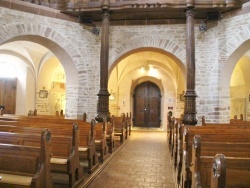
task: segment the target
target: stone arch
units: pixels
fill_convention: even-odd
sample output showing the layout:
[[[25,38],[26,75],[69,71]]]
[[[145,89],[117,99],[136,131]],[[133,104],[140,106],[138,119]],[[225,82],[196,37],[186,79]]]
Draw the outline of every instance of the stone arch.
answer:
[[[222,51],[221,58],[225,58],[226,60],[223,65],[221,70],[223,70],[221,73],[219,85],[221,87],[230,87],[230,81],[232,73],[236,64],[234,63],[237,62],[248,50],[249,52],[250,40],[250,26],[245,26],[244,29],[239,31],[227,44]]]
[[[109,77],[112,71],[119,62],[126,57],[137,52],[148,51],[152,51],[160,53],[165,55],[169,57],[175,61],[176,63],[180,68],[181,72],[183,76],[186,74],[186,68],[184,64],[182,63],[183,61],[179,59],[180,58],[171,53],[162,49],[157,48],[153,47],[141,47],[133,49],[132,49],[129,51],[125,52],[125,53],[120,55],[119,58],[116,59],[109,68]]]
[[[63,35],[59,33],[55,30],[47,26],[44,26],[32,23],[15,23],[13,24],[9,24],[2,27],[0,31],[0,45],[16,41],[28,41],[32,42],[37,43],[49,49],[59,60],[64,68],[66,76],[66,96],[67,100],[66,105],[66,111],[65,113],[67,117],[76,118],[79,110],[78,102],[79,84],[78,68],[79,62],[80,57],[82,56],[77,48],[76,48],[74,43],[70,39]],[[74,96],[69,98],[68,96]]]
[[[250,26],[244,26],[243,25],[244,29],[239,30],[227,43],[221,51],[220,59],[219,59],[218,63],[219,65],[221,61],[220,70],[220,74],[218,86],[219,90],[219,98],[220,98],[218,111],[219,110],[226,111],[230,116],[230,83],[232,74],[236,64],[239,60],[246,52],[250,50],[249,45],[250,47]],[[223,116],[219,117],[221,118],[223,122],[228,121],[228,118],[227,120],[223,119]]]
[[[109,77],[112,72],[120,61],[125,58],[129,56],[138,52],[149,51],[158,53],[166,56],[173,60],[180,69],[180,73],[185,79],[186,71],[185,61],[186,57],[186,50],[182,46],[177,44],[173,40],[162,39],[156,36],[147,37],[143,36],[141,37],[136,37],[132,39],[126,41],[120,45],[116,48],[111,48],[109,70]],[[134,87],[136,83],[139,78],[137,80],[133,80],[130,88],[129,95],[123,96],[125,100],[130,101],[128,107],[121,107],[120,111],[121,110],[125,110],[123,111],[129,110],[132,112],[133,103],[132,98],[132,94]],[[163,83],[160,82],[162,81],[155,78],[153,78],[148,80],[150,80],[157,84],[161,91],[163,95],[167,95],[173,98],[176,94],[170,94],[164,91]],[[162,96],[162,105],[161,109],[162,125],[166,124],[166,118],[164,114],[167,110],[166,108],[167,100]],[[172,105],[176,106],[176,102]],[[149,79],[146,76],[145,79]],[[120,88],[118,92],[121,92]],[[167,127],[161,127],[165,129]],[[145,78],[140,78],[143,79]],[[122,101],[117,101],[120,102]]]
[[[32,42],[37,43],[47,48],[55,54],[62,64],[65,70],[67,78],[67,83],[71,85],[77,85],[78,81],[78,74],[75,62],[77,62],[76,56],[78,58],[80,54],[76,48],[75,48],[73,43],[67,38],[59,33],[48,27],[43,26],[30,23],[18,23],[16,24],[11,24],[1,28],[0,35],[0,44],[4,44],[10,42],[24,40]]]
[[[119,46],[114,50],[112,55],[109,57],[115,57],[109,62],[118,62],[121,57],[124,57],[124,53],[128,55],[136,49],[141,49],[152,48],[157,49],[162,52],[167,52],[168,54],[172,54],[172,56],[175,56],[178,61],[178,62],[182,62],[182,64],[184,64],[186,57],[186,52],[185,48],[184,48],[176,43],[176,42],[166,38],[155,36],[142,36],[138,37],[132,38]]]

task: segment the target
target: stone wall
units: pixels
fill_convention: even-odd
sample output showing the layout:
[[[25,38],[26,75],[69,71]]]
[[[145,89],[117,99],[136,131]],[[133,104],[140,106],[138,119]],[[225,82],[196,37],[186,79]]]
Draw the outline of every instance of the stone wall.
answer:
[[[77,115],[87,111],[88,115],[93,118],[96,111],[96,98],[94,96],[98,93],[99,85],[99,63],[100,45],[99,38],[97,38],[91,33],[89,28],[85,28],[78,23],[76,23],[58,19],[45,17],[17,11],[4,8],[0,8],[0,23],[1,27],[0,34],[0,44],[11,42],[17,40],[26,40],[38,43],[48,48],[55,54],[62,64],[66,73],[67,82],[66,89],[67,90],[66,97],[67,102],[66,107],[66,117],[77,117]],[[38,70],[39,65],[36,65],[33,61],[35,70]],[[90,98],[95,100],[89,100]]]
[[[18,39],[28,40],[39,43],[50,49],[58,58],[64,67],[67,79],[66,90],[66,117],[79,117],[82,113],[86,112],[89,119],[94,118],[97,111],[97,95],[99,86],[100,36],[96,36],[91,33],[89,28],[83,26],[78,23],[52,18],[45,17],[17,11],[11,10],[4,8],[0,8],[0,44]],[[230,80],[229,74],[225,76],[224,73],[230,58],[244,42],[250,40],[250,13],[237,16],[226,18],[214,23],[208,22],[208,31],[202,35],[198,32],[198,25],[195,25],[196,51],[196,71],[197,113],[199,120],[204,114],[210,122],[224,122],[228,120],[230,113],[230,104],[229,81],[223,85],[222,79]],[[177,25],[135,26],[114,26],[110,27],[110,48],[109,67],[111,72],[112,63],[117,63],[118,58],[131,51],[139,48],[148,47],[152,47],[167,51],[172,54],[180,61],[180,65],[185,67],[186,52],[185,48],[186,42],[186,25]],[[46,45],[41,39],[46,39]],[[180,109],[184,108],[181,106],[176,106]],[[34,36],[29,38],[28,36]]]
[[[250,46],[243,48],[245,42],[250,40],[250,14],[244,14],[238,16],[222,19],[216,23],[212,23],[208,26],[208,30],[201,39],[196,39],[196,68],[197,82],[196,90],[198,95],[197,102],[197,110],[199,119],[205,114],[207,122],[228,122],[230,117],[230,81],[233,69],[238,61],[250,48]]]

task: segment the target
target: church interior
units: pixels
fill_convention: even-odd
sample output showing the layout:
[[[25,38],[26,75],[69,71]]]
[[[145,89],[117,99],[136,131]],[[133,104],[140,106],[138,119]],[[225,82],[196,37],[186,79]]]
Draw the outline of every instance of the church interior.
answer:
[[[250,2],[246,0],[179,0],[175,1],[119,0],[0,0],[0,7],[0,141],[0,187],[87,187],[91,188],[114,187],[122,188],[129,187],[182,187],[186,188],[203,187],[250,187],[250,138],[250,79],[248,75],[250,71]],[[155,171],[156,165],[161,169]]]

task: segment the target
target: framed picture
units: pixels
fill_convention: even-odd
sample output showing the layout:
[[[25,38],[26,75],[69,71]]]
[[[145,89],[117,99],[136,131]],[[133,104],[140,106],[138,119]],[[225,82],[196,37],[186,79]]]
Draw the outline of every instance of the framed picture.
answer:
[[[40,98],[47,98],[48,96],[48,91],[46,90],[40,90],[39,95]]]

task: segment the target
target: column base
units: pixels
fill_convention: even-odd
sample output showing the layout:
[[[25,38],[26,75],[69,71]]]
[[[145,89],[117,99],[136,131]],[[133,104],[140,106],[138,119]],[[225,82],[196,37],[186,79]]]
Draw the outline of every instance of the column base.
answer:
[[[106,112],[99,112],[97,115],[96,113],[95,120],[99,122],[103,122],[103,118],[107,118],[107,120],[108,122],[110,118],[109,113],[109,112],[104,113]]]
[[[196,114],[192,113],[184,113],[183,120],[183,124],[188,125],[196,125],[198,122],[198,117],[197,119]]]

